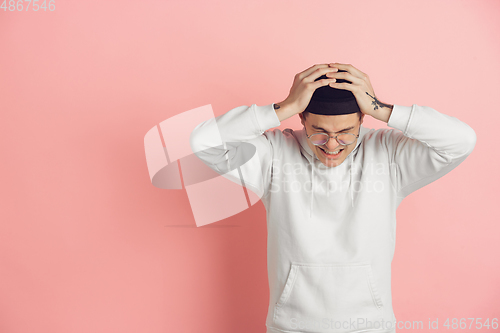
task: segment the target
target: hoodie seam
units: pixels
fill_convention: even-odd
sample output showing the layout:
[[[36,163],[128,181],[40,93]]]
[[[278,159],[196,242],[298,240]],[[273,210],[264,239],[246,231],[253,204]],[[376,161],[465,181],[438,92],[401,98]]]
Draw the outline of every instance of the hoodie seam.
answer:
[[[271,175],[272,173],[273,168],[274,152],[274,146],[270,138],[264,135],[265,130],[262,130],[263,127],[259,121],[259,116],[258,118],[256,109],[257,105],[253,103],[251,107],[253,115],[253,118],[258,129],[258,134],[262,136],[263,134],[265,138],[269,143],[271,147],[271,161],[270,165]],[[270,189],[272,185],[272,177],[270,174],[269,184],[269,188],[265,187],[264,177],[264,173],[263,176],[263,183],[264,187],[263,190],[264,192],[262,198],[261,196],[261,200],[267,198],[270,192]],[[256,184],[250,184],[257,188],[259,188],[254,185]],[[273,105],[272,103],[271,106]]]
[[[252,107],[252,111],[254,120],[257,126],[259,134],[261,135],[265,132],[261,129],[263,128],[261,125],[257,116],[256,109],[256,104],[253,104]]]
[[[412,104],[406,125],[402,132],[403,135],[408,138],[413,139],[408,133],[410,129],[410,124],[413,118],[413,114],[415,106],[415,104]],[[402,188],[398,190],[397,185],[393,180],[392,173],[391,171],[391,174],[389,178],[391,185],[397,197],[405,197],[400,195],[400,190],[401,192]],[[397,163],[394,163],[396,167],[394,178],[395,181],[397,179],[399,166]],[[391,163],[389,163],[389,169],[391,169]],[[395,111],[393,109],[391,112]]]
[[[410,114],[408,118],[408,120],[403,133],[406,136],[412,138],[408,133],[410,129],[412,121],[415,108],[415,104],[413,104],[410,110]]]
[[[396,180],[398,175],[398,171],[399,165],[396,163],[394,163],[395,168],[394,169],[394,176],[392,174],[393,172],[392,170],[390,156],[389,158],[389,168],[390,172],[389,179],[393,190],[396,194],[396,196],[399,192],[395,183]],[[393,182],[393,177],[394,177],[394,181]]]

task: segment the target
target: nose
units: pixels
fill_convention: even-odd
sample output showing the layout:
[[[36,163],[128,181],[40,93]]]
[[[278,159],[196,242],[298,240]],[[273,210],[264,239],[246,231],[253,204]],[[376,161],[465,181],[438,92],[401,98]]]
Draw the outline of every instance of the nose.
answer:
[[[341,146],[334,138],[330,138],[328,142],[325,145],[326,149],[330,151],[333,151],[338,148],[342,148],[342,144]]]

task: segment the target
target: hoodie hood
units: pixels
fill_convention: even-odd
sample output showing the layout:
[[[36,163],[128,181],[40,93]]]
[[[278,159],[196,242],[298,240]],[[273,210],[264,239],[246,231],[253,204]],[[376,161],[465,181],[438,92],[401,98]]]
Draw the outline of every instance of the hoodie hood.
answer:
[[[294,135],[300,143],[300,149],[302,153],[306,158],[311,166],[311,182],[312,186],[310,194],[310,217],[312,216],[313,204],[314,179],[314,170],[316,166],[316,163],[319,163],[325,167],[310,148],[307,141],[307,138],[304,127],[300,130],[293,131]],[[361,125],[355,148],[353,149],[341,164],[348,163],[348,165],[350,176],[350,183],[349,187],[351,202],[351,206],[354,207],[353,192],[352,186],[353,180],[352,171],[353,160],[363,139],[365,134],[371,130],[366,128]]]

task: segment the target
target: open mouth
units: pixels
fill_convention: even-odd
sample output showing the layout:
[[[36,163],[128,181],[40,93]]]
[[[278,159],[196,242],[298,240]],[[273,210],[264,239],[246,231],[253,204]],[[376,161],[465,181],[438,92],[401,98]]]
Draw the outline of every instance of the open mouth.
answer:
[[[338,157],[342,153],[345,148],[343,148],[336,150],[333,152],[329,152],[324,149],[320,147],[318,148],[321,149],[323,155],[328,158],[334,158]]]

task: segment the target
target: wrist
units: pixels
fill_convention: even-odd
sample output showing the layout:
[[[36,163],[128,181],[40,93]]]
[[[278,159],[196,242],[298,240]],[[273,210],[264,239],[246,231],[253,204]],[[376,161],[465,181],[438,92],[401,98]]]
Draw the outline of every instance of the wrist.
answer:
[[[293,107],[290,105],[284,102],[280,102],[278,103],[273,103],[273,107],[280,121],[280,122],[296,114],[297,113],[293,111]]]
[[[379,108],[379,110],[378,110],[372,114],[372,117],[381,121],[388,123],[390,117],[393,109],[393,105],[388,104],[384,104],[384,106]]]

